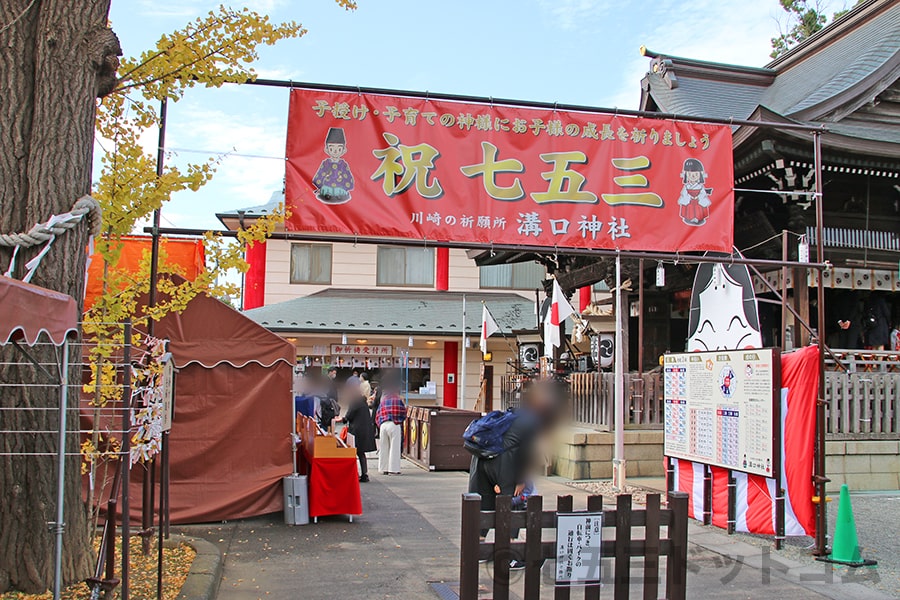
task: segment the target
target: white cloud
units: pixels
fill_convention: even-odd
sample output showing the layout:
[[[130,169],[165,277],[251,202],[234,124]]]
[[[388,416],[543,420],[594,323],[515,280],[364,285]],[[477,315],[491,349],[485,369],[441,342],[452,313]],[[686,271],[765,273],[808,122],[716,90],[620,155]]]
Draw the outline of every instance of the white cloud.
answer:
[[[542,9],[550,14],[558,28],[568,30],[583,29],[595,23],[610,7],[610,0],[540,0],[540,5]]]

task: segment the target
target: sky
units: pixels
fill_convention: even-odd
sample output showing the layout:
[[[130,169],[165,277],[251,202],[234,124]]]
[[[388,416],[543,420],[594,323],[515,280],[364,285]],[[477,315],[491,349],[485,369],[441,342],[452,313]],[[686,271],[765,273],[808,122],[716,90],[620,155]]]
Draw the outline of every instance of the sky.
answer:
[[[308,29],[306,36],[261,49],[259,61],[253,66],[260,77],[306,82],[435,92],[629,109],[638,108],[641,80],[650,62],[638,52],[641,45],[663,54],[762,67],[769,61],[770,38],[778,34],[782,12],[776,0],[501,0],[360,0],[357,11],[346,11],[331,0],[251,0],[229,3],[225,0],[112,0],[111,22],[128,57],[152,46],[162,34],[178,29],[222,3],[236,8],[246,6],[279,21],[295,20]],[[214,179],[199,191],[177,193],[163,209],[163,226],[221,229],[215,213],[264,203],[282,187],[288,99],[287,89],[229,85],[216,89],[191,89],[180,102],[168,105],[167,160],[178,164],[222,157]],[[148,151],[154,152],[156,132],[147,132]],[[840,0],[834,0],[832,10],[843,7]]]

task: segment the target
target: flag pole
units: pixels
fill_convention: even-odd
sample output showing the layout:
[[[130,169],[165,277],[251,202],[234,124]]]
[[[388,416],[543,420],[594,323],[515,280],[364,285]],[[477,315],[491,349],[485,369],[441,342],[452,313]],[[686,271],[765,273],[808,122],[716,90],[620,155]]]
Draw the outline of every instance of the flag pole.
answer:
[[[518,354],[517,353],[510,343],[505,331],[493,315],[489,308],[486,304],[484,300],[482,300],[482,304],[484,308],[488,313],[491,317],[496,325],[510,351],[514,357]]]
[[[626,468],[624,453],[624,373],[622,340],[623,336],[622,303],[621,258],[617,252],[615,267],[616,284],[615,295],[615,323],[614,374],[614,432],[613,487],[620,493],[625,491]]]
[[[460,386],[461,390],[459,395],[460,399],[459,407],[466,410],[466,401],[465,394],[467,362],[466,358],[467,348],[466,350],[467,340],[466,317],[466,295],[463,293],[462,300],[462,340],[461,361]]]

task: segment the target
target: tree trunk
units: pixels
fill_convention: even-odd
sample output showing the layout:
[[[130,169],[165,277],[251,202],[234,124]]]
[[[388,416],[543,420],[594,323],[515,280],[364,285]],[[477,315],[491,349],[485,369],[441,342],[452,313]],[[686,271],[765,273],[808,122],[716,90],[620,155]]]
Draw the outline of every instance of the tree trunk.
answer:
[[[1,0],[0,5],[0,232],[24,231],[55,214],[68,211],[76,199],[90,191],[96,98],[112,91],[120,48],[116,36],[107,28],[110,0]],[[56,470],[53,457],[0,456],[0,593],[9,588],[36,593],[52,586],[54,538],[46,523],[55,520]],[[69,583],[89,576],[93,556],[87,531],[87,512],[81,493],[80,459],[74,454],[67,462],[65,533],[63,580]],[[37,271],[32,283],[69,294],[80,302],[83,297],[87,236],[87,224],[69,231],[56,239]],[[57,411],[0,411],[0,431],[52,431],[56,428]],[[0,388],[0,408],[55,406],[58,398],[51,388]],[[55,434],[0,434],[0,453],[53,452],[56,446]],[[3,383],[35,381],[33,370],[8,368],[0,374]],[[39,248],[19,251],[17,275]],[[66,451],[78,454],[78,434],[69,434]],[[0,250],[0,272],[5,271],[11,254]],[[77,365],[70,374],[70,382],[82,380]],[[39,360],[51,362],[52,353],[38,351]],[[70,359],[75,366],[80,362],[80,351],[75,350]],[[78,430],[78,419],[69,417],[70,429]],[[79,396],[75,387],[69,397],[75,406]],[[5,363],[11,355],[7,349],[2,356]]]

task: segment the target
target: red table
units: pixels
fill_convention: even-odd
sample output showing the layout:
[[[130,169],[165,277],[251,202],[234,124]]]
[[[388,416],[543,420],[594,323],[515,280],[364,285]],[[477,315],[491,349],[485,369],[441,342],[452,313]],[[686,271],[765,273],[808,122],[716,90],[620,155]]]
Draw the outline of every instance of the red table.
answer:
[[[301,439],[302,451],[300,455],[302,463],[297,470],[308,475],[308,496],[309,516],[315,519],[320,516],[337,515],[358,515],[362,515],[362,507],[357,462],[356,450],[343,445],[332,435],[325,435],[315,426],[315,421],[298,413],[296,429]]]
[[[309,466],[309,515],[314,518],[329,515],[362,515],[362,509],[360,488],[357,470],[357,458],[307,458]]]

